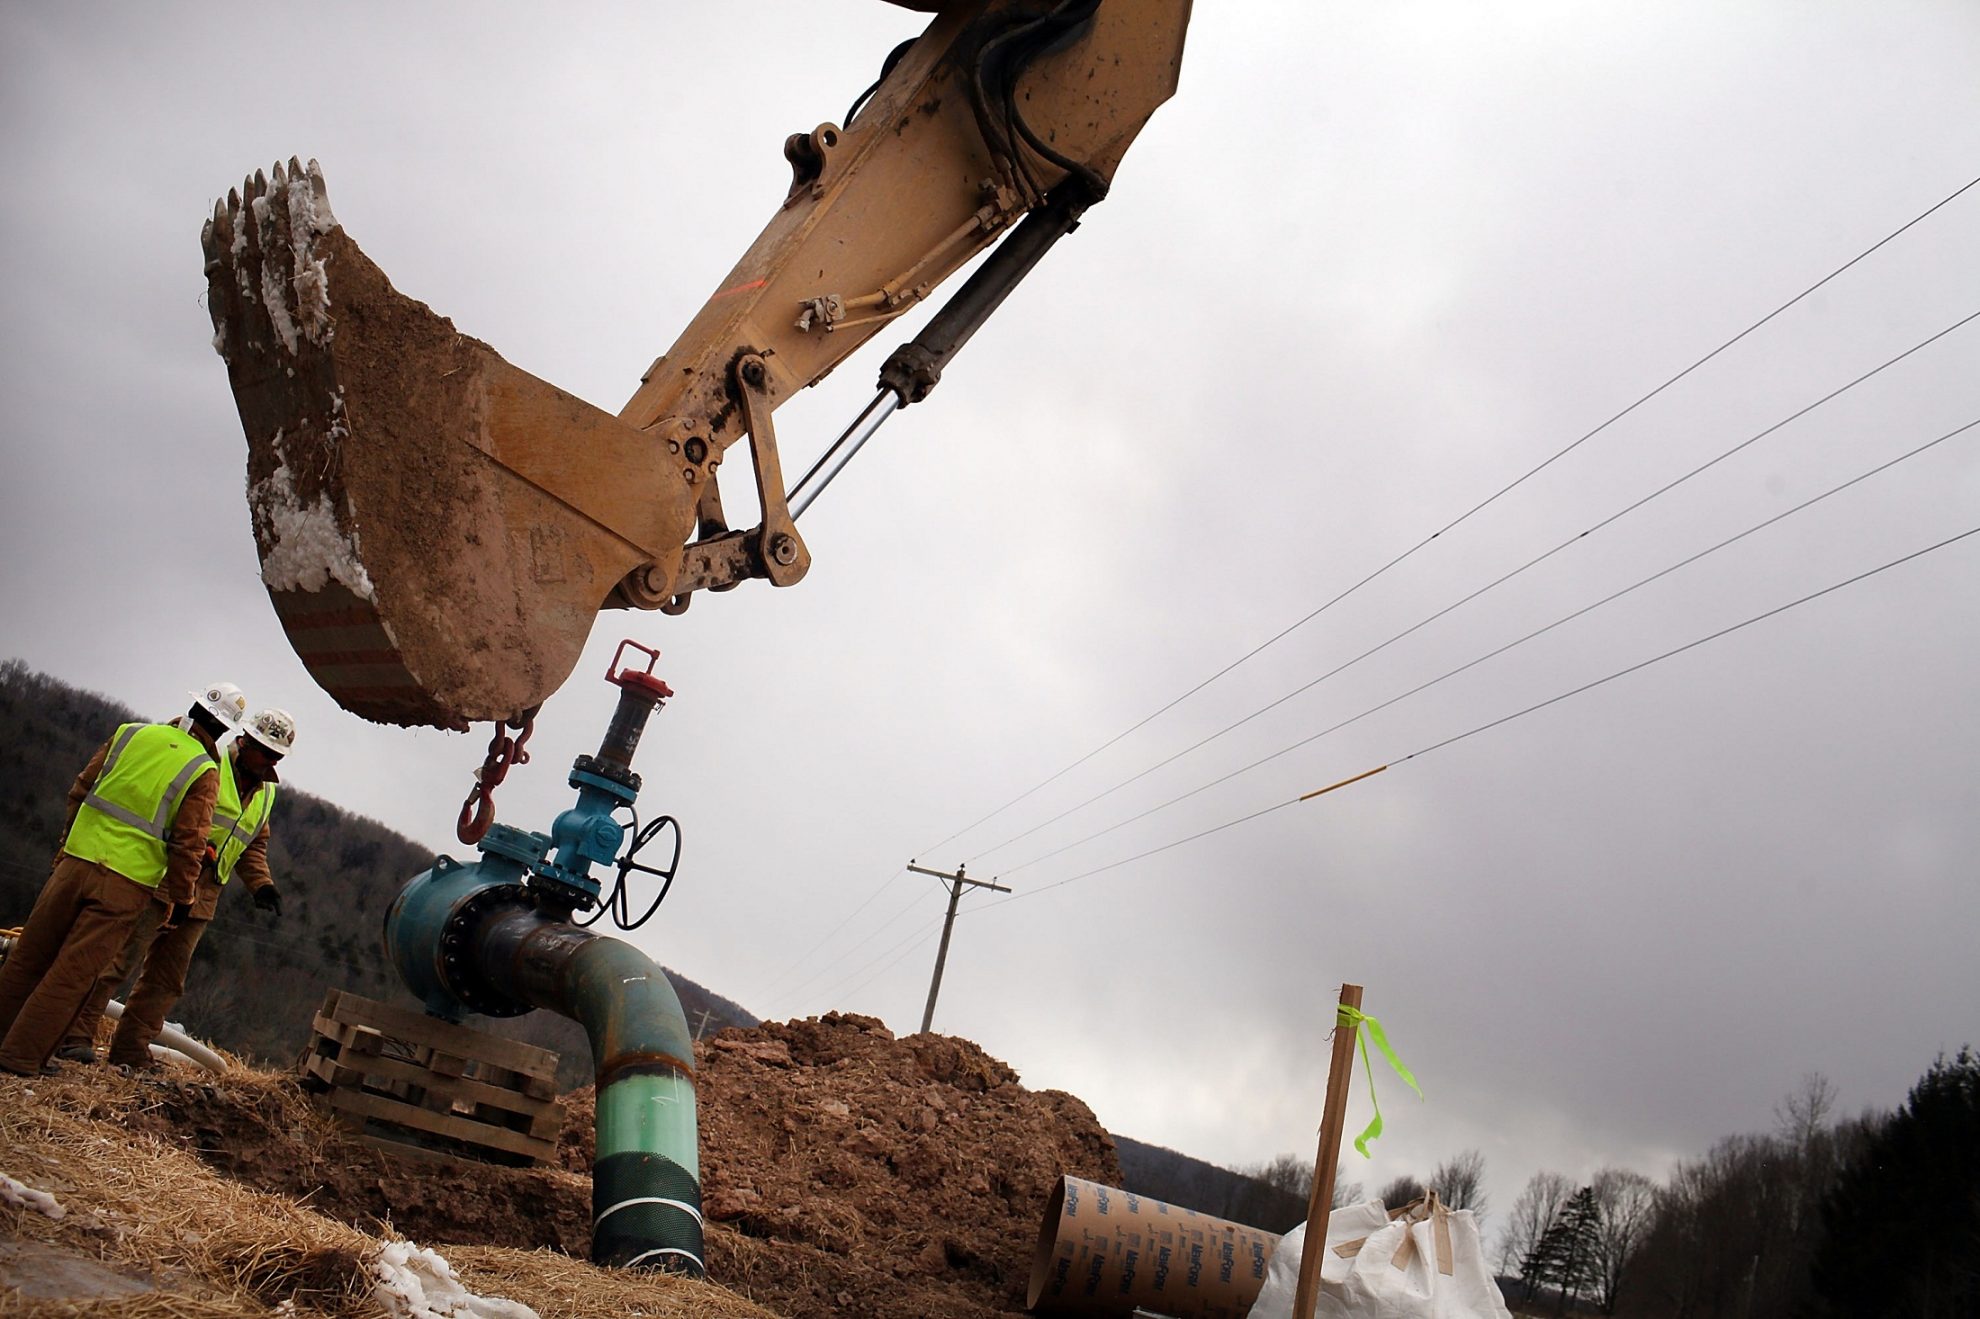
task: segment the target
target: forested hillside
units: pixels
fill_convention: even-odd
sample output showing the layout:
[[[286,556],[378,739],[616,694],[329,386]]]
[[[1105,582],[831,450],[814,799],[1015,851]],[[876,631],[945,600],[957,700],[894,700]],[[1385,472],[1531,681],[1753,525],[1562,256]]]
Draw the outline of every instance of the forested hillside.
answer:
[[[270,861],[285,899],[279,922],[255,909],[242,886],[230,886],[194,961],[187,992],[172,1017],[201,1037],[246,1056],[286,1063],[306,1045],[312,1013],[331,987],[404,1004],[412,1002],[382,957],[383,915],[403,881],[433,864],[432,851],[369,819],[353,815],[305,792],[281,791],[272,825]],[[0,717],[9,731],[9,753],[0,764],[0,927],[23,922],[51,868],[73,778],[107,736],[123,721],[174,716],[181,711],[135,712],[102,696],[78,690],[11,660],[0,664]],[[541,1011],[507,1023],[474,1018],[473,1025],[559,1050],[567,1084],[589,1079],[589,1050],[577,1025]],[[754,1025],[756,1017],[678,974],[672,976],[690,1021],[712,1032],[726,1025]]]
[[[1306,1220],[1308,1205],[1306,1194],[1295,1194],[1259,1179],[1164,1148],[1117,1135],[1115,1141],[1125,1189],[1186,1208],[1281,1233]]]

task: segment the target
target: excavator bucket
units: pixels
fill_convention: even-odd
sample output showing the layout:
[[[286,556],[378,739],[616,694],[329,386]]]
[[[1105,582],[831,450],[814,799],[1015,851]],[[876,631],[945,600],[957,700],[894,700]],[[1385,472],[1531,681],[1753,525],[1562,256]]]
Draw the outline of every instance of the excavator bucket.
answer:
[[[649,563],[671,578],[695,522],[690,491],[655,458],[657,439],[511,365],[423,304],[396,291],[334,219],[318,165],[293,161],[252,178],[217,207],[202,234],[215,348],[224,357],[249,448],[249,500],[263,578],[288,637],[314,678],[344,707],[378,722],[464,728],[471,722],[521,719],[568,677],[605,599],[627,573]]]
[[[218,204],[203,234],[215,346],[225,359],[249,449],[249,495],[263,578],[292,644],[317,682],[346,708],[378,721],[460,728],[477,721],[521,721],[569,676],[601,607],[682,609],[694,596],[761,578],[783,588],[802,579],[810,563],[787,492],[771,414],[780,403],[822,378],[986,249],[996,249],[918,336],[882,365],[879,387],[902,407],[926,396],[947,361],[1049,247],[1105,196],[1125,150],[1176,86],[1191,0],[945,0],[920,39],[896,49],[843,125],[824,123],[785,139],[791,184],[770,220],[615,417],[519,369],[392,285],[336,222],[316,163],[279,165]],[[757,505],[754,528],[730,528],[717,488],[724,452],[747,438]]]

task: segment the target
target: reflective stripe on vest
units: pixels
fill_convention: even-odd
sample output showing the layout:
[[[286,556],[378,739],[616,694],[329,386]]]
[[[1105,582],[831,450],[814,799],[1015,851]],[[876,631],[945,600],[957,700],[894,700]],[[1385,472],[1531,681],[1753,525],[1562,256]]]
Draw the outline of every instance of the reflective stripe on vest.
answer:
[[[243,808],[235,775],[234,749],[230,748],[219,782],[220,790],[208,839],[217,851],[216,875],[220,885],[228,882],[241,857],[269,819],[274,804],[276,785],[270,782],[258,785]]]
[[[148,888],[157,886],[167,866],[166,840],[178,808],[191,784],[203,773],[218,767],[198,739],[170,725],[126,724],[114,735],[95,784],[83,799],[63,848],[65,852],[103,865]]]

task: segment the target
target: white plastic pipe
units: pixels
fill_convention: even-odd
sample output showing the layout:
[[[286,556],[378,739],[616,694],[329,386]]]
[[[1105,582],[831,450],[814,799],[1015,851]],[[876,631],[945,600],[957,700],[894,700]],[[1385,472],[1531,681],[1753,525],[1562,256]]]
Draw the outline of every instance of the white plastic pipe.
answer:
[[[175,1057],[196,1063],[208,1070],[217,1073],[226,1072],[227,1064],[218,1054],[205,1044],[192,1038],[177,1027],[168,1023],[161,1030],[157,1041],[150,1046],[153,1058],[169,1060]],[[125,1007],[119,1000],[111,999],[105,1004],[105,1012],[112,1020],[120,1020]]]

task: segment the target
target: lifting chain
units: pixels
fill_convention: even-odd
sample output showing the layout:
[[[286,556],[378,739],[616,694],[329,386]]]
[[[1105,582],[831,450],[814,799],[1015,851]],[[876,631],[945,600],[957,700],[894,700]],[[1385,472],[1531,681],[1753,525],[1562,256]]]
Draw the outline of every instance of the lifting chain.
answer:
[[[512,766],[527,763],[531,759],[524,746],[533,732],[535,710],[530,710],[519,721],[497,722],[484,762],[475,772],[475,784],[464,801],[457,824],[457,836],[463,844],[474,845],[484,837],[494,821],[493,792],[503,781]],[[511,737],[507,729],[517,729],[516,735]]]

